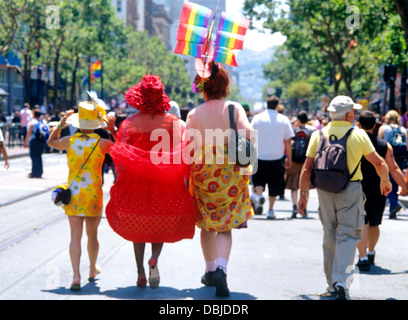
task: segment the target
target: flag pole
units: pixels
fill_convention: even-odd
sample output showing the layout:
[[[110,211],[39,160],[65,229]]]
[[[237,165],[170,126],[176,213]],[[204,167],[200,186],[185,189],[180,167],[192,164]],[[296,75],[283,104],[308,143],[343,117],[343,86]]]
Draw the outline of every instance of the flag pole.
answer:
[[[101,64],[101,91],[100,96],[103,101],[104,99],[103,83],[103,65],[102,60],[100,60]]]
[[[89,55],[88,57],[88,91],[91,92],[91,69],[90,71],[91,67],[91,59]]]
[[[214,13],[213,19],[208,33],[207,36],[207,48],[204,59],[204,66],[206,65],[210,48],[211,38],[213,29],[215,22],[216,17],[219,9],[220,4],[220,0],[218,0],[218,3],[216,9]]]

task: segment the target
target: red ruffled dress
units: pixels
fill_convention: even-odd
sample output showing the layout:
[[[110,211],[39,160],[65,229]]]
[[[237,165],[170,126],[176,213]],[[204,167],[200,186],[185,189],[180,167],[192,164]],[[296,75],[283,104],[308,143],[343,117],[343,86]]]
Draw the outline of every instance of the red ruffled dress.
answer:
[[[142,112],[128,118],[121,124],[115,145],[111,149],[110,154],[113,159],[118,177],[110,192],[110,200],[106,208],[106,215],[109,223],[113,230],[127,240],[139,243],[150,243],[175,242],[185,239],[192,239],[194,235],[196,218],[196,210],[194,202],[188,190],[187,183],[191,167],[188,162],[182,160],[182,156],[187,144],[180,140],[184,129],[180,124],[177,117],[170,114],[151,114]]]

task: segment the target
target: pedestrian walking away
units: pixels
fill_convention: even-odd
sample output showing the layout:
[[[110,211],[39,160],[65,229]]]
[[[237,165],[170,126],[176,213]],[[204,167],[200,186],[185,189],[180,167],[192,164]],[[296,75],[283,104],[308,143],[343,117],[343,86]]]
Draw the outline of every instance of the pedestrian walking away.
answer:
[[[237,130],[244,131],[246,139],[251,140],[253,136],[253,131],[243,108],[239,103],[224,100],[229,94],[229,80],[227,71],[219,63],[209,62],[210,77],[202,78],[197,74],[194,82],[196,86],[203,95],[205,102],[189,113],[187,119],[187,129],[193,130],[195,134],[194,141],[196,142],[194,159],[189,183],[190,191],[196,203],[198,219],[197,225],[201,230],[201,245],[206,267],[201,282],[207,286],[216,286],[216,296],[223,297],[229,296],[229,289],[227,283],[227,267],[232,246],[232,229],[243,228],[247,227],[247,220],[251,219],[254,214],[250,201],[248,186],[252,167],[244,168],[242,173],[238,164],[229,162],[228,149],[228,135],[224,135],[209,137],[207,132],[229,132],[231,127],[229,112],[229,105],[233,105],[233,115]],[[197,136],[206,137],[199,140]]]
[[[306,153],[311,134],[315,130],[311,130],[306,127],[308,120],[308,116],[307,112],[302,110],[297,114],[297,119],[294,124],[294,131],[295,135],[292,141],[292,164],[290,168],[286,171],[286,175],[285,185],[286,189],[291,190],[291,197],[293,209],[292,212],[292,218],[296,218],[298,213],[297,209],[299,182],[301,170],[306,159]],[[307,213],[305,208],[304,212],[303,217],[307,217]]]
[[[115,164],[117,179],[110,192],[110,200],[106,208],[106,215],[109,223],[113,230],[125,239],[133,242],[134,251],[138,275],[136,283],[138,287],[145,288],[148,280],[151,289],[158,288],[160,281],[158,262],[164,243],[172,243],[185,239],[192,239],[194,235],[196,216],[194,203],[186,184],[190,172],[191,162],[177,161],[187,146],[187,142],[182,140],[184,128],[178,117],[167,112],[170,108],[170,100],[164,92],[163,84],[158,76],[146,75],[141,82],[128,90],[125,96],[127,102],[139,112],[123,121],[120,126],[115,145],[112,148],[110,154]],[[150,278],[146,278],[144,266],[144,254],[146,243],[151,243],[152,249],[151,256],[148,261]]]
[[[285,185],[285,171],[291,167],[292,163],[292,140],[294,133],[292,126],[288,118],[277,111],[279,104],[279,98],[273,95],[267,99],[267,105],[268,109],[259,114],[255,115],[251,123],[253,129],[257,131],[258,161],[258,170],[252,177],[255,192],[251,196],[251,200],[254,205],[255,213],[259,215],[264,211],[262,206],[265,200],[262,194],[268,184],[269,202],[269,209],[267,219],[275,219],[274,205],[276,197],[284,193]]]
[[[361,231],[364,225],[364,195],[361,183],[363,177],[360,167],[360,163],[363,156],[373,165],[380,179],[380,186],[381,194],[385,196],[391,191],[391,186],[388,169],[384,159],[379,156],[365,131],[358,129],[353,129],[352,125],[355,120],[355,111],[361,109],[361,105],[354,103],[350,97],[344,96],[337,96],[331,102],[328,109],[332,121],[324,128],[313,133],[310,140],[306,156],[307,156],[300,178],[300,195],[298,203],[299,214],[303,214],[307,204],[307,195],[313,171],[315,176],[313,183],[318,193],[319,209],[319,214],[323,227],[323,262],[327,285],[327,295],[334,295],[340,300],[349,299],[349,289],[352,278],[356,246],[361,239]],[[314,163],[325,164],[327,168],[317,168],[321,171],[332,167],[328,165],[337,163],[328,157],[323,163],[319,157],[325,155],[325,150],[319,149],[329,138],[337,141],[329,142],[328,150],[337,147],[337,154],[346,153],[346,167],[342,173],[337,170],[336,175],[341,174],[347,178],[345,185],[335,192],[326,190],[333,190],[341,177],[334,179],[330,179],[330,170],[318,175]],[[347,137],[346,148],[341,153],[340,141]],[[322,181],[315,179],[319,177],[329,177],[328,181]]]
[[[33,113],[30,108],[30,104],[28,103],[24,103],[23,109],[20,112],[20,122],[22,133],[21,131],[23,141],[26,139],[28,127],[29,122],[33,119]]]
[[[35,109],[33,113],[33,118],[28,124],[28,128],[26,137],[24,143],[24,147],[29,148],[29,152],[32,163],[32,170],[30,174],[29,173],[29,178],[41,178],[43,173],[42,155],[44,152],[47,141],[49,134],[49,130],[47,125],[39,118],[43,115],[40,109]]]
[[[382,138],[386,141],[392,145],[395,160],[402,172],[406,168],[407,142],[407,132],[405,128],[400,125],[401,118],[398,112],[394,110],[389,110],[385,116],[385,124],[380,127],[378,133],[378,137]],[[397,213],[401,210],[402,206],[398,203],[398,183],[391,176],[391,181],[393,188],[388,196],[389,204],[390,202],[389,209],[390,214],[389,217],[390,219],[394,219],[397,217]]]
[[[386,202],[386,197],[381,194],[380,185],[380,179],[377,175],[374,166],[364,158],[361,161],[361,170],[363,175],[362,186],[366,199],[364,207],[366,213],[365,220],[365,224],[362,230],[362,238],[357,246],[359,253],[359,259],[357,265],[360,271],[370,271],[370,265],[374,265],[375,255],[375,248],[380,236],[380,232],[379,225],[381,224]],[[374,113],[364,109],[359,116],[359,127],[367,133],[377,152],[386,161],[390,174],[393,179],[400,187],[403,195],[406,195],[408,188],[403,173],[394,159],[392,146],[386,141],[375,136],[373,132],[376,120]]]
[[[68,111],[51,133],[47,144],[54,149],[67,151],[67,155],[69,170],[68,184],[71,190],[71,198],[69,204],[62,206],[69,221],[71,236],[69,250],[73,271],[73,280],[69,289],[76,291],[80,290],[81,286],[80,264],[81,248],[81,242],[84,220],[88,239],[89,275],[88,280],[93,282],[100,269],[96,264],[99,248],[97,232],[103,209],[103,198],[101,170],[105,156],[113,144],[112,140],[100,139],[94,130],[105,126],[109,130],[113,130],[115,118],[107,115],[105,110],[93,102],[80,102],[77,114],[72,110]],[[72,136],[68,136],[60,138],[61,130],[69,124],[81,130]]]

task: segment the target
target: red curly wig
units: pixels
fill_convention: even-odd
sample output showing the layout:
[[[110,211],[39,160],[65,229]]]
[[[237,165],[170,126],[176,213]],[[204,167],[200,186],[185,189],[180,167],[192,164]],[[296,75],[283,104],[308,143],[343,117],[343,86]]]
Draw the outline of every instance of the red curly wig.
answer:
[[[215,62],[210,62],[209,67],[211,70],[211,75],[209,78],[203,79],[197,74],[195,78],[194,82],[197,88],[201,88],[197,91],[203,93],[205,100],[216,99],[223,99],[227,97],[230,93],[229,88],[229,78],[228,73],[222,66],[222,65]],[[204,86],[200,85],[201,82],[204,82]]]

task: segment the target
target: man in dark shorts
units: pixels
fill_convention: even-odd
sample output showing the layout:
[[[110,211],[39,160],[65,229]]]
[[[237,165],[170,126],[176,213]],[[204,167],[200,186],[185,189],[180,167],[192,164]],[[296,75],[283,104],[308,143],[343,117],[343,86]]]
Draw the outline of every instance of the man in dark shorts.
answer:
[[[275,219],[274,209],[274,204],[277,196],[284,193],[285,185],[284,175],[286,169],[290,168],[292,155],[291,143],[294,133],[292,126],[288,118],[277,111],[279,104],[279,97],[272,96],[267,99],[267,110],[255,115],[251,122],[252,127],[257,130],[258,160],[258,170],[252,177],[255,192],[251,197],[252,203],[255,204],[254,208],[256,214],[262,214],[262,205],[265,201],[262,194],[265,189],[266,184],[268,185],[269,195],[269,204],[268,219]]]
[[[361,163],[361,169],[363,174],[362,187],[366,197],[365,208],[366,214],[365,221],[365,225],[362,231],[362,237],[357,246],[360,257],[358,263],[356,264],[360,271],[369,271],[370,265],[374,264],[375,252],[375,247],[378,241],[380,233],[379,226],[381,224],[386,202],[386,196],[381,195],[380,186],[380,179],[376,172],[374,167],[363,157]],[[366,110],[361,112],[359,119],[359,125],[361,129],[365,130],[373,144],[378,154],[385,159],[392,177],[402,189],[405,196],[408,188],[403,175],[399,167],[394,158],[392,146],[384,140],[378,138],[372,133],[375,126],[376,119],[373,112]]]

